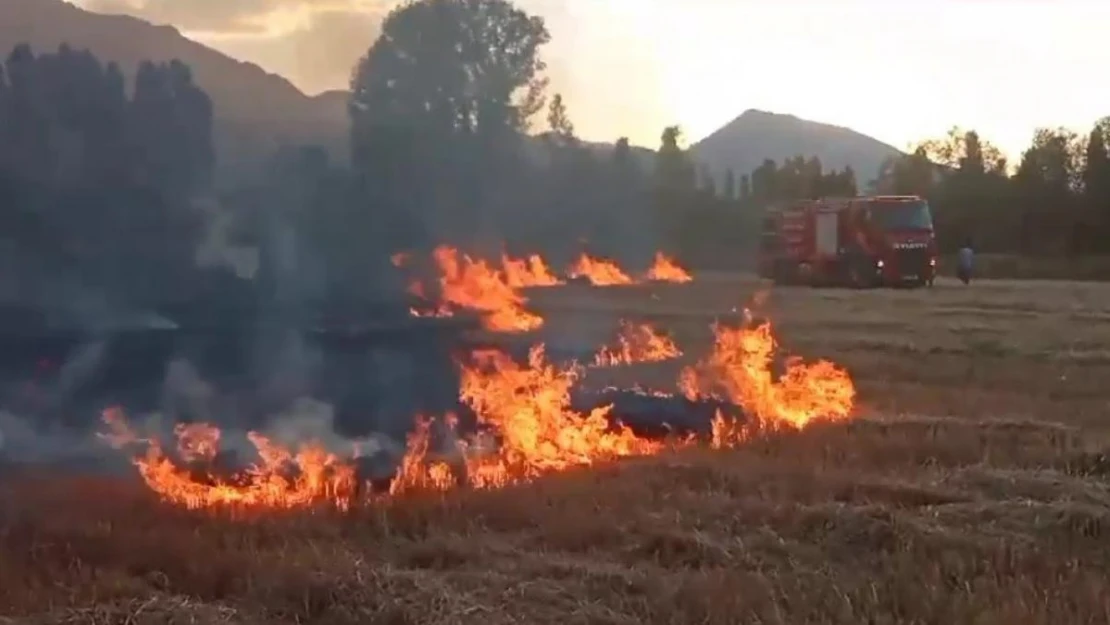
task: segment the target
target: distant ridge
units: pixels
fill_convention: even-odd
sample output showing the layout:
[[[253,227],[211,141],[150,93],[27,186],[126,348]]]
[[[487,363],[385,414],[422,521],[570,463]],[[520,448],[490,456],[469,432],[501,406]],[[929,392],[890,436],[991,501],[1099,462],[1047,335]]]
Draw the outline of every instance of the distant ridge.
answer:
[[[898,149],[874,138],[845,127],[802,119],[797,116],[750,109],[690,147],[694,157],[718,177],[730,168],[738,176],[749,173],[760,166],[768,157],[779,163],[798,154],[818,157],[826,169],[841,169],[849,165],[856,171],[858,184],[862,187],[875,178],[881,164],[886,158],[902,154]]]
[[[5,55],[18,43],[27,42],[38,52],[55,51],[62,42],[79,49],[87,48],[103,61],[115,61],[131,76],[142,60],[165,61],[178,58],[192,67],[196,81],[211,95],[216,111],[216,139],[219,179],[227,181],[257,172],[281,144],[315,144],[327,148],[335,160],[346,161],[348,153],[347,91],[333,90],[311,97],[298,90],[290,81],[250,63],[241,62],[187,38],[171,26],[157,26],[131,16],[95,14],[61,0],[0,0],[0,54]],[[738,176],[758,168],[767,157],[779,162],[796,155],[817,156],[826,168],[854,167],[861,187],[874,179],[884,158],[901,153],[892,146],[848,128],[802,119],[795,116],[751,109],[690,147],[693,157],[720,179],[728,168]],[[654,162],[652,149],[632,148],[634,158],[647,171]],[[600,155],[612,150],[611,142],[587,142]]]
[[[177,58],[191,66],[196,80],[212,97],[216,112],[216,142],[220,173],[225,176],[255,171],[281,143],[307,143],[323,144],[338,158],[346,158],[347,119],[343,92],[328,92],[312,98],[304,94],[285,78],[265,71],[256,65],[236,60],[183,36],[172,26],[157,26],[130,16],[96,14],[60,0],[0,0],[0,54],[5,58],[14,46],[23,42],[30,44],[36,52],[53,52],[64,42],[77,49],[89,49],[103,61],[116,61],[130,77],[142,60],[165,61]]]

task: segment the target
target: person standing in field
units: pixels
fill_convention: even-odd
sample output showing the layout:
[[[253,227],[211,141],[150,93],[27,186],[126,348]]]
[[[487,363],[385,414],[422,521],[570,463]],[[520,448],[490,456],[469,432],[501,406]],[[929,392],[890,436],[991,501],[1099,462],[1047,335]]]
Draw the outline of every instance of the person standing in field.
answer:
[[[958,252],[958,259],[957,276],[965,285],[969,285],[972,275],[974,256],[974,252],[972,246],[972,242],[969,237]]]

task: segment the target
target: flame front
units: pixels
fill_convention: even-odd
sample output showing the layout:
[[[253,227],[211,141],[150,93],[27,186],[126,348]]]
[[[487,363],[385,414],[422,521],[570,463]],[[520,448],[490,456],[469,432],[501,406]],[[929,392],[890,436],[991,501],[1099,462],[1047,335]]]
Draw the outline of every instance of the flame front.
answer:
[[[565,283],[558,279],[546,264],[541,256],[534,254],[522,259],[513,259],[506,254],[502,254],[501,261],[503,271],[506,277],[508,285],[513,288],[520,288],[563,285]]]
[[[672,339],[663,334],[647,323],[639,324],[624,321],[620,322],[620,333],[615,347],[604,347],[595,357],[594,365],[599,366],[616,366],[641,362],[658,362],[680,357],[682,353]]]
[[[654,259],[653,264],[649,269],[647,275],[647,280],[681,283],[691,282],[693,279],[690,274],[676,263],[673,259],[668,257],[661,252],[656,252]]]
[[[502,352],[484,351],[475,354],[472,363],[463,367],[461,398],[474,408],[481,422],[495,429],[503,440],[496,458],[481,460],[471,470],[476,486],[495,485],[577,465],[589,465],[599,460],[654,452],[660,449],[659,443],[638,438],[627,428],[612,428],[607,417],[609,407],[600,408],[587,415],[579,415],[570,410],[570,390],[580,374],[577,368],[561,370],[546,362],[543,346],[535,346],[529,351],[528,366],[520,366]]]
[[[543,318],[525,310],[523,306],[527,300],[512,287],[503,273],[489,266],[485,261],[473,259],[448,246],[439,246],[432,253],[440,273],[439,284],[443,300],[450,304],[486,313],[482,321],[486,329],[496,332],[524,332],[537,329],[543,325]],[[443,314],[442,308],[434,314]]]
[[[616,263],[606,260],[593,258],[583,253],[568,270],[568,276],[572,278],[585,278],[594,286],[628,285],[634,282]]]
[[[219,430],[207,424],[192,424],[175,428],[182,464],[165,453],[158,440],[141,438],[130,428],[119,409],[111,409],[104,412],[104,420],[110,431],[101,436],[116,448],[142,444],[146,450],[132,460],[146,484],[165,500],[192,509],[231,504],[277,508],[297,508],[326,503],[345,508],[358,490],[353,467],[344,463],[315,443],[305,444],[294,454],[256,433],[250,433],[249,438],[256,447],[261,461],[242,472],[226,479],[214,474],[212,470],[218,448]],[[198,436],[203,442],[197,446]]]
[[[488,435],[458,439],[451,415],[437,421],[419,417],[388,493],[374,493],[360,483],[352,457],[343,459],[311,440],[293,451],[255,433],[247,434],[260,459],[254,465],[233,474],[219,471],[221,432],[206,424],[179,425],[175,430],[177,445],[170,453],[156,440],[140,438],[117,409],[104,412],[108,430],[100,436],[116,448],[142,447],[132,459],[145,483],[165,501],[191,508],[205,508],[229,504],[281,509],[309,507],[323,503],[348,508],[363,497],[396,495],[412,490],[445,490],[459,486],[494,488],[577,466],[588,466],[614,458],[659,453],[666,444],[640,437],[611,419],[608,405],[583,415],[570,409],[570,392],[583,371],[578,367],[559,368],[546,360],[542,344],[531,348],[527,363],[521,364],[498,350],[477,351],[461,367],[460,398],[472,407]],[[787,359],[784,374],[777,377],[772,373],[776,345],[770,324],[713,325],[715,337],[711,353],[699,364],[682,370],[677,385],[690,399],[720,395],[738,405],[759,428],[768,425],[801,428],[818,419],[846,420],[852,413],[856,391],[847,372],[828,361],[807,364],[796,358]],[[744,442],[754,431],[748,422],[733,422],[718,414],[712,424],[712,447],[726,447]],[[447,452],[431,453],[432,425],[443,425],[451,440]],[[649,326],[623,325],[627,331],[658,336]]]
[[[743,407],[750,416],[765,424],[803,427],[815,419],[841,420],[850,417],[854,405],[855,388],[847,372],[831,362],[822,360],[809,364],[796,357],[786,359],[784,375],[777,377],[772,374],[773,356],[777,346],[769,321],[753,327],[743,324],[734,328],[718,324],[714,326],[714,344],[710,354],[702,363],[685,369],[680,376],[680,386],[686,397],[695,398],[721,391],[727,399]]]

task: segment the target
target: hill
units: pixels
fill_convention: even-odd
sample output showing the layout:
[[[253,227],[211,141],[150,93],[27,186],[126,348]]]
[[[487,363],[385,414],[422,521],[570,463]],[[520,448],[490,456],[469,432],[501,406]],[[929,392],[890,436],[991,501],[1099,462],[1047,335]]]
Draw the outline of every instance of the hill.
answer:
[[[282,143],[312,143],[326,146],[336,158],[346,158],[347,119],[344,92],[330,92],[314,97],[307,96],[285,78],[265,71],[256,65],[236,60],[185,37],[171,26],[157,26],[129,16],[91,13],[61,0],[2,0],[0,6],[0,54],[6,55],[17,43],[27,42],[37,51],[54,51],[64,42],[75,48],[87,48],[103,61],[116,61],[128,76],[132,76],[142,60],[163,61],[179,59],[191,66],[196,80],[212,98],[216,113],[216,139],[221,179],[253,171]]]
[[[874,179],[883,160],[901,153],[898,149],[871,137],[848,128],[802,119],[795,116],[751,109],[690,147],[695,159],[705,165],[718,177],[731,168],[737,175],[749,173],[769,157],[780,163],[785,159],[799,154],[818,157],[826,169],[840,169],[850,165],[856,172],[858,182],[862,187]]]
[[[290,82],[253,64],[239,61],[189,39],[170,26],[157,26],[130,16],[92,13],[60,0],[3,0],[0,4],[0,50],[4,53],[23,41],[38,51],[53,51],[62,43],[91,50],[98,58],[117,62],[130,77],[142,60],[167,61],[178,58],[192,67],[196,80],[212,97],[217,117],[215,130],[220,181],[252,173],[281,145],[309,143],[325,146],[336,160],[347,159],[346,91],[332,91],[310,98]],[[779,162],[796,154],[817,155],[827,168],[854,167],[862,185],[871,180],[884,158],[898,153],[898,149],[850,129],[759,110],[749,110],[692,146],[693,156],[720,177],[729,168],[738,174],[749,173],[769,157]],[[643,169],[650,169],[654,155],[650,149],[634,148],[635,157]],[[612,144],[591,142],[590,147],[604,153],[612,149]]]
[[[768,157],[780,164],[786,159],[799,154],[818,157],[826,169],[841,169],[849,165],[857,172],[857,181],[862,188],[875,178],[883,160],[901,153],[897,148],[848,128],[802,119],[792,115],[774,113],[751,109],[690,147],[690,152],[695,160],[709,169],[720,183],[726,170],[731,168],[736,175],[747,174],[761,165]],[[631,151],[634,159],[643,171],[649,172],[654,165],[655,148],[632,146]],[[609,142],[583,141],[583,145],[602,158],[611,154],[615,144]]]

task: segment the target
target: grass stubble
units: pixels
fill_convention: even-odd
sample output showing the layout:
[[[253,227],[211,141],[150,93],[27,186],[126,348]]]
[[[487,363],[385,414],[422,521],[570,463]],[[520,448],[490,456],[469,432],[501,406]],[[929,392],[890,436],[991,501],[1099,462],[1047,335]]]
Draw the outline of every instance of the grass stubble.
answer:
[[[767,435],[728,452],[691,449],[563,473],[505,490],[413,495],[352,513],[257,514],[246,511],[196,514],[161,505],[134,483],[36,473],[5,480],[0,487],[0,624],[282,623],[499,624],[970,623],[1110,623],[1110,460],[1105,413],[1110,397],[1110,359],[1091,358],[1101,344],[1110,349],[1110,287],[1095,284],[984,282],[967,289],[945,281],[933,290],[852,292],[781,288],[767,304],[786,348],[804,355],[828,357],[847,365],[861,392],[860,418],[848,423]],[[597,324],[614,323],[614,315],[655,321],[673,332],[687,349],[708,337],[704,326],[757,288],[750,280],[714,275],[700,285],[609,291],[595,314]],[[558,333],[559,307],[574,308],[570,289],[535,298],[551,305],[548,324]],[[574,314],[575,329],[591,322],[589,309]],[[661,380],[674,372],[653,366]],[[640,380],[644,372],[616,372]]]

